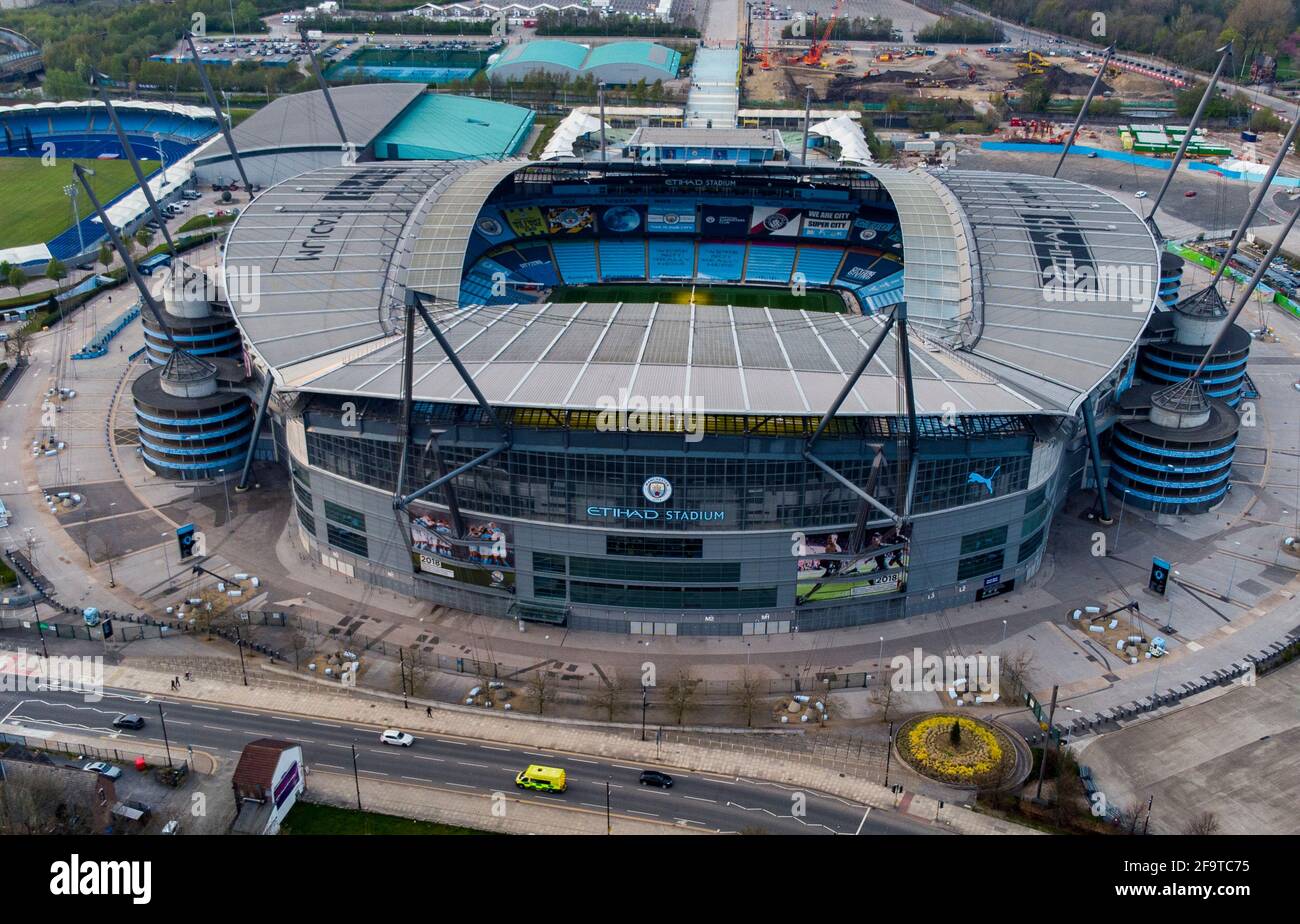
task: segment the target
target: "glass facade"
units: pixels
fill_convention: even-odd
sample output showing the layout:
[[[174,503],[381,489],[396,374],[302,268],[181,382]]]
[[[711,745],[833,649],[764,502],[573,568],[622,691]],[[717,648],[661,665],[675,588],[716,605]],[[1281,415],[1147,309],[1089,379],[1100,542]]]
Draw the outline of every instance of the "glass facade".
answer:
[[[729,530],[836,527],[857,521],[863,503],[859,497],[800,456],[801,442],[771,443],[767,452],[711,454],[704,450],[659,454],[581,450],[512,448],[457,478],[456,495],[462,509],[486,515],[554,523],[639,528],[649,531],[725,529]],[[919,465],[914,511],[920,514],[953,508],[1026,488],[1031,458],[1026,444],[1022,453],[973,458],[965,454],[948,457],[923,457]],[[399,451],[396,442],[308,431],[307,444],[310,464],[387,492],[394,491]],[[861,458],[830,458],[833,469],[860,486],[872,480],[872,459],[866,451]],[[437,478],[436,462],[431,453],[413,451],[408,461],[408,491]],[[885,505],[898,508],[895,465],[883,465],[871,493]],[[672,503],[660,507],[643,500],[642,487],[652,475],[667,478],[673,485]],[[625,554],[683,558],[694,554],[689,546],[640,544],[632,538]],[[446,470],[479,457],[489,446],[446,444],[440,448]],[[364,529],[327,511],[329,520]],[[651,518],[637,512],[649,508]]]
[[[337,547],[361,557],[368,557],[368,543],[365,536],[337,526],[331,523],[327,523],[327,539],[330,545]]]

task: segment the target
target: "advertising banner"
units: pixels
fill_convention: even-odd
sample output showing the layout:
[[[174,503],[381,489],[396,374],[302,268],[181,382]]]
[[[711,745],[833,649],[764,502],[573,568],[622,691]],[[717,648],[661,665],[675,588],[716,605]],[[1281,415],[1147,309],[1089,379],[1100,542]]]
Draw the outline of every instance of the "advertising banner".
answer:
[[[634,234],[641,232],[644,225],[643,212],[639,207],[627,205],[616,205],[605,208],[600,212],[599,219],[600,230],[603,234],[612,236]]]
[[[849,539],[849,532],[811,534],[806,537],[804,546],[809,557],[797,559],[796,604],[846,598],[874,596],[896,593],[905,590],[909,555],[909,538],[907,533],[891,528],[870,533],[865,547],[859,552],[848,551],[844,545]]]
[[[677,233],[694,234],[697,228],[697,218],[694,204],[686,203],[651,203],[648,208],[646,219],[646,230],[651,233]]]
[[[749,232],[752,236],[765,237],[795,237],[799,233],[801,210],[796,208],[761,206],[754,206]]]
[[[596,232],[596,218],[594,208],[585,205],[553,208],[545,208],[545,214],[548,233],[552,235],[565,234],[588,234]]]
[[[750,206],[730,206],[705,204],[700,207],[703,215],[701,231],[708,236],[727,237],[746,237],[752,212]]]
[[[547,231],[547,224],[538,207],[529,207],[504,209],[505,220],[519,237],[535,237],[545,235]]]
[[[853,287],[865,285],[874,281],[885,271],[893,270],[898,264],[884,261],[877,255],[855,251],[848,251],[837,274],[837,279]],[[878,267],[874,264],[885,264]]]
[[[487,241],[493,244],[501,243],[513,238],[515,234],[496,208],[486,205],[481,211],[475,223],[475,231]]]
[[[454,536],[450,515],[442,510],[419,513],[410,513],[412,548],[417,568],[422,572],[478,586],[511,587],[514,583],[513,545],[503,527],[494,521],[485,521],[472,518],[465,518],[465,537],[458,539]]]
[[[853,212],[846,210],[807,209],[804,213],[801,231],[802,236],[809,238],[837,240],[846,240],[849,236],[854,216]]]

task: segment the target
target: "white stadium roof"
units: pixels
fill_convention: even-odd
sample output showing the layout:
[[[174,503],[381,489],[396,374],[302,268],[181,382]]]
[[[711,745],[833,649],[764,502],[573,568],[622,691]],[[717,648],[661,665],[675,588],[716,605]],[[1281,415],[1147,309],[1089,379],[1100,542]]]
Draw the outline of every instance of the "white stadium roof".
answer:
[[[1081,264],[1124,264],[1158,279],[1159,253],[1145,224],[1130,208],[1098,190],[1072,182],[1017,175],[951,171],[932,173],[872,167],[845,171],[851,177],[873,176],[887,190],[899,212],[904,250],[904,289],[912,333],[912,365],[920,413],[1074,414],[1080,401],[1129,354],[1152,308],[1155,293],[1136,309],[1130,301],[1052,302],[1043,291],[1041,272],[1046,261],[1070,258]],[[258,311],[235,314],[254,354],[273,371],[281,389],[400,397],[400,330],[407,287],[455,306],[472,223],[495,188],[512,173],[538,164],[518,162],[392,162],[320,169],[280,184],[256,197],[232,227],[223,260],[228,285],[250,268],[259,274]],[[437,309],[438,322],[489,399],[502,405],[591,408],[623,386],[644,394],[690,394],[714,413],[819,414],[826,409],[878,330],[879,318],[772,309],[622,303],[570,305],[550,304]],[[414,375],[416,400],[469,404],[474,400],[428,332],[419,326]],[[845,415],[898,414],[897,344],[890,338],[840,412]]]

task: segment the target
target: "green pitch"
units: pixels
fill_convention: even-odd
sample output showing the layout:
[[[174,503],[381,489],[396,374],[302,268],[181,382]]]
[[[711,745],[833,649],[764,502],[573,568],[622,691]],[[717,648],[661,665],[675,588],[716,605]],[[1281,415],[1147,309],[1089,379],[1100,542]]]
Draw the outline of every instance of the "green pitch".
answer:
[[[824,312],[845,312],[844,302],[836,292],[808,288],[803,295],[796,295],[787,289],[746,286],[702,286],[651,284],[598,284],[581,286],[559,286],[552,289],[550,300],[557,303],[600,302],[630,302],[688,304],[692,301],[702,305],[730,305],[738,307],[763,307]]]
[[[94,209],[72,172],[73,159],[59,159],[54,165],[44,166],[40,158],[0,158],[0,248],[45,243],[73,225],[73,214],[70,201],[63,191],[64,186],[77,183],[79,190],[77,206],[83,220]],[[105,204],[136,184],[129,162],[125,160],[92,160],[75,160],[96,173],[89,178],[96,196]],[[142,161],[141,166],[147,177],[161,165],[155,161]]]

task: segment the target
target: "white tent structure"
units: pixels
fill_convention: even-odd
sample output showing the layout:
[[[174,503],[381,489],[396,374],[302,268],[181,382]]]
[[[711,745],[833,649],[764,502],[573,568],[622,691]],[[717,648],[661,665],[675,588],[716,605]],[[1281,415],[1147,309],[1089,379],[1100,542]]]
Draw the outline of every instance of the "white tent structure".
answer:
[[[875,163],[861,127],[859,123],[847,115],[842,115],[810,126],[809,130],[810,134],[830,139],[838,144],[841,151],[839,159],[840,163],[853,163],[871,165]]]
[[[574,145],[578,138],[600,130],[602,126],[601,120],[580,110],[574,110],[557,126],[539,159],[544,160],[574,156]]]

